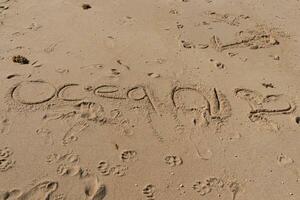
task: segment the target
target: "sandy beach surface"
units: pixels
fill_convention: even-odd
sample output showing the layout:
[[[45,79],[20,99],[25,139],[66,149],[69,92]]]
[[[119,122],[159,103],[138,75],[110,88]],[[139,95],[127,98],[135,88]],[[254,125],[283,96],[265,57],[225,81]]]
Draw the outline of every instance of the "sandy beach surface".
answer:
[[[0,200],[233,200],[300,200],[300,0],[108,0],[0,0]]]

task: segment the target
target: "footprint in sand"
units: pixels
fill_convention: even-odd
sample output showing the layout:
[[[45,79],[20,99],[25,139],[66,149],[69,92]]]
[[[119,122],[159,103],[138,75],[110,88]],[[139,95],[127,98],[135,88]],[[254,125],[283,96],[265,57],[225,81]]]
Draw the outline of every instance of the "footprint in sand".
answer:
[[[146,185],[143,189],[142,192],[147,199],[148,200],[154,200],[155,198],[154,199],[155,191],[155,186],[151,184]]]
[[[224,69],[225,67],[225,66],[222,62],[215,60],[211,58],[209,61],[217,68],[220,69]]]
[[[110,168],[110,164],[106,161],[100,161],[98,164],[97,168],[101,175],[103,176],[107,176],[111,174],[113,174],[115,176],[121,177],[126,175],[126,170],[127,172],[128,168],[126,165],[122,165],[118,164],[111,167]]]
[[[37,129],[36,129],[35,133],[40,136],[44,137],[45,140],[45,144],[51,145],[55,144],[54,143],[52,135],[52,131],[46,128],[39,128]]]
[[[18,196],[22,195],[21,194],[21,191],[17,189],[14,189],[10,191],[0,191],[0,200],[16,200]]]
[[[68,129],[64,135],[63,139],[62,140],[63,145],[67,145],[73,142],[77,141],[83,130],[87,128],[89,126],[87,122],[85,121],[77,121]]]
[[[87,181],[86,186],[85,184],[84,192],[86,196],[85,200],[103,200],[105,198],[106,194],[106,186],[104,184],[100,183],[98,177],[93,177],[91,180]]]
[[[61,176],[67,176],[65,175],[71,176],[75,176],[79,174],[80,174],[81,170],[80,166],[76,165],[74,166],[70,164],[61,163],[63,164],[59,164],[57,168],[57,174]]]
[[[0,134],[8,134],[10,130],[11,124],[12,124],[10,119],[7,117],[3,115],[0,115]]]
[[[112,167],[111,168],[111,173],[116,176],[121,177],[126,175],[126,170],[127,172],[128,168],[126,165],[120,165],[118,164]]]
[[[106,176],[110,175],[110,170],[109,163],[106,161],[100,161],[98,164],[97,168],[98,170],[101,174],[101,175]]]
[[[66,200],[66,195],[64,194],[56,194],[55,196],[54,194],[53,200]]]
[[[58,182],[52,181],[44,181],[42,182],[41,182],[36,185],[16,198],[16,200],[49,200],[52,194],[57,190],[58,186]]]
[[[57,164],[56,173],[61,176],[77,176],[77,175],[81,178],[86,177],[90,175],[90,170],[85,168],[83,168],[79,165],[79,161],[80,161],[79,155],[75,154],[71,151],[70,151],[65,154],[61,155],[60,155],[56,153],[53,153],[47,156],[46,161],[49,164]]]
[[[211,192],[212,190],[207,184],[200,182],[202,181],[197,181],[193,184],[192,188],[202,196],[203,196]]]
[[[164,160],[165,160],[165,163],[172,167],[181,165],[183,162],[181,158],[182,157],[180,157],[173,155],[170,155],[166,156]]]
[[[0,172],[5,172],[10,169],[14,167],[15,163],[16,162],[10,159],[4,158],[0,158]]]
[[[137,152],[133,150],[126,150],[122,152],[121,155],[121,159],[123,162],[136,161],[137,159]]]
[[[0,149],[0,172],[5,172],[10,169],[14,167],[16,161],[14,161],[11,157],[13,153],[13,151],[7,147],[3,147],[5,148]]]
[[[3,158],[9,158],[13,153],[13,152],[10,148],[6,147],[5,147],[1,149],[0,150],[0,157]]]
[[[277,162],[279,166],[284,167],[290,165],[294,163],[294,160],[291,158],[282,153],[278,156],[277,157]]]
[[[193,184],[192,189],[198,193],[202,196],[204,196],[210,193],[214,192],[218,192],[218,193],[222,192],[226,192],[230,191],[232,195],[232,200],[235,200],[237,195],[240,190],[240,185],[238,182],[234,181],[226,181],[226,183],[223,179],[215,177],[210,177],[202,181],[197,181]]]

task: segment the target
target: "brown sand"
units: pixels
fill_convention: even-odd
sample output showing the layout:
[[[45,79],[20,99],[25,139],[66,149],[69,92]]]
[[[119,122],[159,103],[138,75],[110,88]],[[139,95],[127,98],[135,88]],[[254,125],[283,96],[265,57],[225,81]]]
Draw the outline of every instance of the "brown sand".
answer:
[[[300,102],[300,0],[149,0],[91,0],[83,1],[61,0],[0,0],[0,176],[0,200],[192,200],[196,199],[215,200],[300,200],[300,114],[299,110]]]

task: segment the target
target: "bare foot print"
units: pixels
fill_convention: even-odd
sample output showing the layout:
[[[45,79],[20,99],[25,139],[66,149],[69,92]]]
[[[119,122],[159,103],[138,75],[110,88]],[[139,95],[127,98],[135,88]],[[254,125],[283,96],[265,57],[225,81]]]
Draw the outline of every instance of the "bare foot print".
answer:
[[[8,117],[4,115],[0,115],[0,135],[3,134],[7,134],[9,133],[12,122],[11,121]]]
[[[93,177],[92,179],[88,181],[84,189],[84,191],[86,196],[85,200],[103,200],[105,198],[106,194],[106,188],[104,184],[100,183],[98,177]]]
[[[52,181],[44,181],[37,184],[37,185],[33,187],[29,190],[21,195],[21,196],[16,199],[18,200],[49,200],[51,195],[57,190],[58,186],[58,182]]]
[[[21,191],[17,189],[14,189],[10,191],[0,191],[0,200],[16,200],[18,196],[19,197],[21,195]]]

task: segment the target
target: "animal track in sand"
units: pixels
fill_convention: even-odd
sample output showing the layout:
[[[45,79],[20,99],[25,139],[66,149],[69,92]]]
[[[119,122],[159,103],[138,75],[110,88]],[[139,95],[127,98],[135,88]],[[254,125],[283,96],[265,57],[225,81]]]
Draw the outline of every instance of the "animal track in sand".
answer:
[[[11,158],[13,154],[13,152],[10,148],[6,147],[5,147],[1,149],[0,150],[0,172],[5,172],[13,167],[14,167],[16,161],[15,161]]]
[[[61,155],[54,153],[51,154],[47,156],[46,161],[49,164],[56,164],[56,171],[58,175],[63,176],[77,176],[77,175],[81,178],[85,177],[90,175],[90,170],[88,169],[83,168],[79,165],[79,161],[80,161],[79,155],[75,154],[71,151],[70,151],[65,154]]]
[[[237,97],[243,100],[247,101],[250,107],[250,111],[248,116],[251,121],[254,122],[258,122],[263,124],[268,127],[270,127],[274,129],[274,124],[275,123],[270,120],[270,116],[275,115],[291,114],[291,113],[295,111],[296,107],[296,105],[289,99],[284,95],[282,94],[277,94],[267,95],[265,96],[258,92],[253,90],[242,88],[237,88],[234,92]],[[278,129],[275,126],[275,130]]]
[[[208,178],[203,181],[197,181],[193,184],[192,189],[198,193],[202,196],[204,196],[215,191],[219,193],[221,191],[230,191],[232,195],[232,200],[235,200],[237,195],[240,190],[240,185],[238,182],[234,181],[226,181],[226,182],[220,178],[215,177],[211,177],[209,178]]]
[[[49,164],[57,163],[60,162],[65,161],[69,163],[76,164],[80,161],[79,155],[75,154],[71,151],[68,152],[62,155],[56,153],[52,153],[47,156],[46,161]]]
[[[15,161],[12,160],[7,158],[0,158],[0,172],[5,172],[11,168],[15,165]]]
[[[98,164],[97,168],[98,170],[101,174],[101,175],[106,176],[110,175],[110,170],[109,163],[106,161],[100,161]]]
[[[277,161],[278,165],[284,167],[286,166],[294,163],[294,160],[291,158],[282,153],[278,156],[277,157]]]
[[[75,108],[79,110],[79,111],[74,110],[78,113],[78,118],[80,119],[84,119],[88,121],[101,122],[105,123],[106,119],[104,116],[104,110],[103,106],[94,102],[88,101],[82,101],[75,105]]]
[[[45,138],[45,144],[48,144],[53,145],[54,143],[52,136],[52,131],[46,128],[37,128],[35,132],[36,134]]]
[[[237,26],[240,25],[241,21],[246,19],[250,18],[249,16],[241,15],[223,14],[217,13],[213,11],[209,11],[205,13],[207,15],[211,22],[216,23],[225,23],[233,26]]]
[[[172,166],[172,167],[181,165],[183,162],[183,160],[181,159],[182,158],[174,155],[169,155],[164,158],[166,164],[170,165],[168,166]]]
[[[211,62],[212,62],[215,67],[219,69],[224,69],[225,67],[225,66],[222,62],[212,59],[208,60]]]
[[[136,161],[137,159],[137,152],[133,150],[126,150],[122,152],[121,155],[121,159],[123,162]]]
[[[2,158],[6,158],[10,157],[13,153],[13,151],[7,147],[3,147],[5,148],[0,149],[0,157]]]
[[[66,200],[66,198],[65,194],[56,194],[55,196],[54,194],[53,200]]]
[[[0,115],[0,134],[8,134],[10,130],[11,124],[12,124],[9,118],[5,116]]]
[[[127,172],[128,168],[126,165],[120,165],[118,164],[110,168],[112,174],[119,177],[126,175],[126,170]]]
[[[202,196],[203,196],[211,192],[212,189],[206,184],[201,182],[202,181],[196,181],[193,185],[193,187],[192,188]]]
[[[151,184],[149,184],[145,186],[144,187],[142,191],[142,192],[147,199],[148,200],[154,200],[155,198],[155,186]]]
[[[50,100],[55,96],[56,92],[56,88],[47,82],[42,80],[36,80],[34,81],[27,81],[21,82],[12,87],[10,91],[11,98],[18,102],[22,104],[29,105],[41,104],[46,102]]]
[[[57,174],[61,176],[66,176],[64,175],[73,176],[80,175],[80,174],[82,171],[81,167],[77,165],[68,164],[62,163],[63,164],[59,164],[57,168]]]
[[[113,174],[115,176],[121,177],[125,175],[126,175],[126,170],[127,172],[128,168],[126,165],[119,165],[121,164],[113,165],[111,168],[110,165],[107,161],[100,161],[98,164],[97,168],[101,175],[106,176]]]

